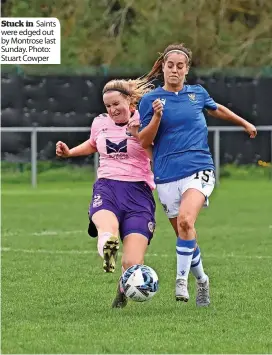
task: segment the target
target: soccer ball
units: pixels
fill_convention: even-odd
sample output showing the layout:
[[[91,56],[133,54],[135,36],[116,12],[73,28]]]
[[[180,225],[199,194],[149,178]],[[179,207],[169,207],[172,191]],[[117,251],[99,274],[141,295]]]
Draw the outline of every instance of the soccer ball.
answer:
[[[158,290],[158,277],[155,271],[149,266],[136,264],[127,269],[123,274],[121,280],[125,295],[132,300],[138,302],[142,302],[146,301],[150,299],[155,295]]]

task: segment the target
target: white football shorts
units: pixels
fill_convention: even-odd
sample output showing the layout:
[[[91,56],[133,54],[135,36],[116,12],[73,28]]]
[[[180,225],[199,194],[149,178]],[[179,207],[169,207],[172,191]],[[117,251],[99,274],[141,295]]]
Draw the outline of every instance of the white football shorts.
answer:
[[[168,218],[174,218],[178,216],[179,209],[182,198],[182,196],[188,189],[193,188],[199,190],[205,196],[205,200],[204,207],[206,207],[210,204],[208,199],[212,192],[214,188],[215,184],[215,178],[214,171],[210,170],[205,170],[194,174],[190,176],[179,180],[161,184],[157,184],[157,188],[159,199],[163,207]]]

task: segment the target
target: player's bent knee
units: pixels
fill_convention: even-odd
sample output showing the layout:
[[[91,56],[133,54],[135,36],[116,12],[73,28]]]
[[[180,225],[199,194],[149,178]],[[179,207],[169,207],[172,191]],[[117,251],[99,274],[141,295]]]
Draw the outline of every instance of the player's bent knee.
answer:
[[[180,215],[178,218],[177,223],[178,227],[179,235],[184,237],[185,239],[194,229],[194,222],[190,216],[188,215]]]

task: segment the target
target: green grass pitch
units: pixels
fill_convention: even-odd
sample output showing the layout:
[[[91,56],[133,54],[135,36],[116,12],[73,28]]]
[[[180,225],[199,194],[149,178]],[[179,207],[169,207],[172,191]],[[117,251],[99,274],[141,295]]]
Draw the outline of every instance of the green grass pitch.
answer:
[[[158,272],[160,285],[159,292],[151,301],[141,304],[130,302],[126,309],[111,309],[111,303],[115,293],[119,270],[114,274],[103,273],[101,260],[96,251],[96,241],[87,236],[87,213],[92,185],[86,182],[49,182],[41,184],[35,191],[25,184],[21,185],[3,184],[2,189],[2,353],[79,354],[105,353],[122,354],[233,353],[272,353],[272,181],[246,181],[224,180],[212,195],[210,207],[202,211],[197,223],[197,227],[204,265],[211,282],[211,307],[203,309],[195,308],[195,285],[191,275],[189,280],[190,300],[188,304],[178,303],[174,299],[176,264],[175,236],[158,202],[157,207],[157,224],[156,233],[144,262]]]

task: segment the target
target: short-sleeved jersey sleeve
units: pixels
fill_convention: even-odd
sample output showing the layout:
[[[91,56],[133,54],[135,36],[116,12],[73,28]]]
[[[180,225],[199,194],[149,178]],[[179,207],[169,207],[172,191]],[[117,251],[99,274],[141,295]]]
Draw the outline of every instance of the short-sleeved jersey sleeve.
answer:
[[[97,118],[95,118],[92,123],[90,135],[89,141],[90,143],[93,147],[97,147],[97,146],[96,142],[98,133]]]
[[[212,99],[207,91],[202,86],[202,89],[204,97],[204,108],[208,109],[215,110],[218,108],[216,102]]]
[[[145,95],[141,100],[139,106],[140,122],[140,126],[139,131],[140,131],[146,127],[150,122],[152,118],[153,114],[154,110],[153,112],[152,102],[149,97],[145,97]]]

